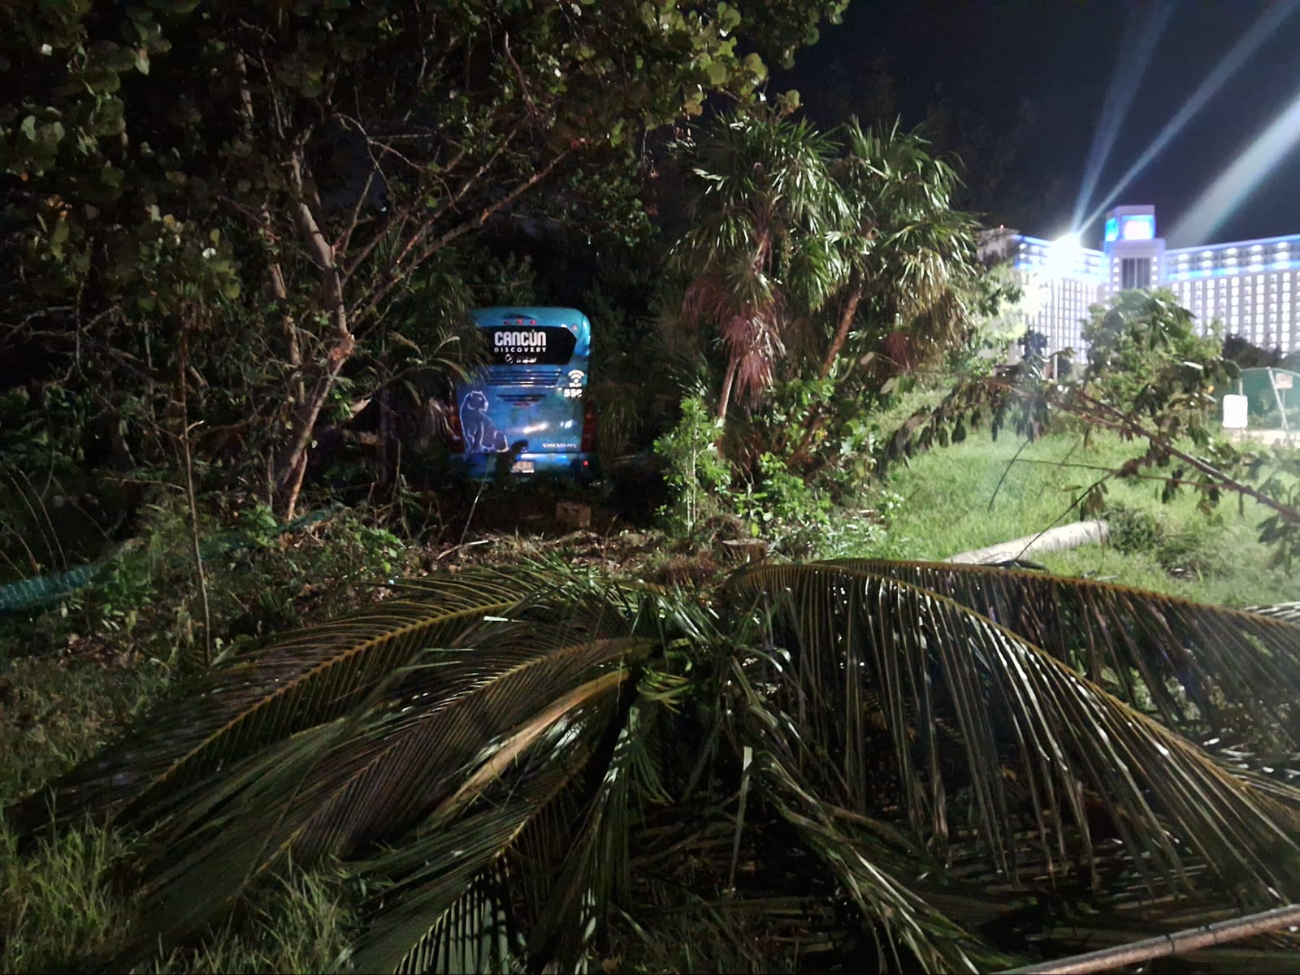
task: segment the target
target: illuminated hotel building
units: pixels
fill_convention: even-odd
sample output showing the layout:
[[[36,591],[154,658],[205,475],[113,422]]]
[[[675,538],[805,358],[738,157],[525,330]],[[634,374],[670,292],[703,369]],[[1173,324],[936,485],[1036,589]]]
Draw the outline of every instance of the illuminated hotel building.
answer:
[[[1026,326],[1046,336],[1049,353],[1068,348],[1083,351],[1082,326],[1090,305],[1106,302],[1121,289],[1166,287],[1194,314],[1203,332],[1217,319],[1225,336],[1237,335],[1259,347],[1289,352],[1300,347],[1300,307],[1292,299],[1300,289],[1300,235],[1171,249],[1157,235],[1153,206],[1122,206],[1111,211],[1106,220],[1102,251],[1083,248],[1076,240],[1046,241],[1003,230],[985,232],[980,252],[997,260],[1011,260],[1026,296],[1023,304]]]

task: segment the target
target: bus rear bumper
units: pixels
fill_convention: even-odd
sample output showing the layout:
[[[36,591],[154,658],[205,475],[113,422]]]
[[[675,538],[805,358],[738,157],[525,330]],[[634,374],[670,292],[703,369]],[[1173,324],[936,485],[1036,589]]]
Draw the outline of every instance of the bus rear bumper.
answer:
[[[461,455],[460,460],[468,476],[475,479],[493,480],[502,475],[522,476],[543,475],[567,477],[582,481],[595,480],[598,476],[597,454],[588,452],[561,453],[523,452],[512,458],[507,454],[478,454],[470,456]]]

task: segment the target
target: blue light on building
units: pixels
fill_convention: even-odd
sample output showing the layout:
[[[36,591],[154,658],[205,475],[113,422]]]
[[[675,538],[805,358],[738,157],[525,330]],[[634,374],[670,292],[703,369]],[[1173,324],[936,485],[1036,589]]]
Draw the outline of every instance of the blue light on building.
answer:
[[[1130,216],[1123,218],[1120,230],[1120,239],[1127,241],[1148,240],[1156,239],[1154,214]]]

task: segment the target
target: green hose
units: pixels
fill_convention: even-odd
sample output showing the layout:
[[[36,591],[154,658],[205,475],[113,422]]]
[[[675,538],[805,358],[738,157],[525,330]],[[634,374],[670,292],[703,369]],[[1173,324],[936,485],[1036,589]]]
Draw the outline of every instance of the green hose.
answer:
[[[111,558],[64,571],[18,581],[0,587],[0,616],[43,610],[56,604],[59,600],[92,584],[112,569],[116,559]],[[230,551],[251,547],[252,543],[237,533],[231,533],[204,543],[201,547],[201,557],[205,560]],[[335,506],[306,514],[285,524],[279,529],[280,533],[294,532],[323,520],[340,510],[342,506]]]

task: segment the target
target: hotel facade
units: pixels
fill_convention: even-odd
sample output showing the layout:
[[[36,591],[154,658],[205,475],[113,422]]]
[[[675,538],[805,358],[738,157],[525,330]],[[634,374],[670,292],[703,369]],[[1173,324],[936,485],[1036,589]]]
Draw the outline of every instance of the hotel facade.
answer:
[[[1083,352],[1082,325],[1092,304],[1105,303],[1120,290],[1167,287],[1195,317],[1203,333],[1217,320],[1223,336],[1237,335],[1259,347],[1289,353],[1300,346],[1300,235],[1168,249],[1158,234],[1153,206],[1120,206],[1108,213],[1101,250],[1086,249],[1076,238],[1050,242],[1003,229],[984,232],[980,251],[987,260],[1011,262],[1025,295],[1022,306],[1025,326],[1045,336],[1049,354],[1067,349]]]

